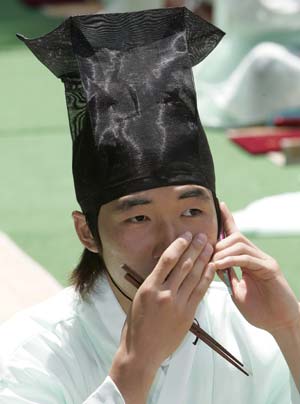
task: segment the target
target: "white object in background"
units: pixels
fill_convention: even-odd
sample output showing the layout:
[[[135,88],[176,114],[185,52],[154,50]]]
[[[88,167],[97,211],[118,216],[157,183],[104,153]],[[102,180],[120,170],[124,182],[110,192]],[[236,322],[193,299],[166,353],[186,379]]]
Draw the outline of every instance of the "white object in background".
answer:
[[[203,123],[213,127],[226,126],[250,125],[266,121],[271,115],[283,109],[299,107],[300,75],[300,58],[281,45],[269,42],[264,42],[254,47],[245,57],[232,73],[224,81],[216,83],[205,83],[200,81],[201,65],[194,68],[198,97],[199,110]]]
[[[105,0],[103,3],[104,7],[102,12],[107,13],[117,13],[124,12],[139,11],[149,9],[154,9],[163,7],[164,1],[162,0],[151,0],[153,1],[145,0]]]
[[[197,93],[198,107],[203,125],[215,127],[231,127],[260,124],[269,120],[271,116],[289,108],[293,109],[299,107],[300,57],[300,38],[298,34],[300,29],[300,0],[215,0],[214,13],[214,24],[227,33],[213,52],[201,63],[193,69]]]
[[[252,233],[269,236],[278,235],[290,236],[300,235],[300,192],[296,192],[292,193],[286,193],[263,198],[251,203],[245,208],[232,214],[239,229],[243,233]]]

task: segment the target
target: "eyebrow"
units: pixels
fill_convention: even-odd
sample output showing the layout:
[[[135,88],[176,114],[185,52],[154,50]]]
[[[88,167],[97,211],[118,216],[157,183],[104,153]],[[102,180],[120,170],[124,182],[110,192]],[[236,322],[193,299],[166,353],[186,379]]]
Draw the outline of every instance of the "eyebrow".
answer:
[[[114,211],[117,211],[122,212],[127,211],[136,206],[142,205],[146,205],[150,204],[154,201],[152,199],[146,198],[144,198],[132,197],[120,202],[115,206]],[[206,201],[210,200],[208,193],[204,190],[198,188],[196,189],[191,189],[183,192],[178,196],[178,200],[180,200],[190,198],[197,198],[201,200]]]

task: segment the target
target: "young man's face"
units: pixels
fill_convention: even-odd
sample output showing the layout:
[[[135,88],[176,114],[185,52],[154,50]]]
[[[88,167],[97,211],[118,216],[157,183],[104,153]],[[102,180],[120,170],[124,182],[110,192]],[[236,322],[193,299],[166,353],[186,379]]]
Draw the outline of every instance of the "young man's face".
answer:
[[[205,188],[197,185],[181,185],[156,188],[125,196],[106,204],[101,207],[98,218],[98,225],[102,248],[102,253],[106,266],[112,277],[122,289],[126,293],[132,296],[135,290],[124,278],[124,271],[120,268],[122,264],[126,264],[137,272],[144,278],[153,270],[159,258],[168,246],[179,236],[188,230],[194,234],[201,232],[206,234],[210,243],[214,245],[217,240],[217,219],[215,207],[211,192]]]

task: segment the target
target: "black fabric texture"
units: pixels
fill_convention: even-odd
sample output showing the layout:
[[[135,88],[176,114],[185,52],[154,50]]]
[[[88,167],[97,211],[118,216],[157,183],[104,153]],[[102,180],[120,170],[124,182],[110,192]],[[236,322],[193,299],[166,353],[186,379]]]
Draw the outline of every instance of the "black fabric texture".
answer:
[[[213,162],[207,139],[198,115],[192,67],[203,60],[219,42],[224,33],[185,8],[167,8],[132,13],[104,14],[70,17],[55,30],[40,38],[30,39],[18,35],[45,66],[64,82],[70,127],[73,143],[73,175],[77,200],[88,218],[97,215],[101,205],[125,195],[153,188],[172,185],[197,184],[210,189],[215,196],[215,178]]]

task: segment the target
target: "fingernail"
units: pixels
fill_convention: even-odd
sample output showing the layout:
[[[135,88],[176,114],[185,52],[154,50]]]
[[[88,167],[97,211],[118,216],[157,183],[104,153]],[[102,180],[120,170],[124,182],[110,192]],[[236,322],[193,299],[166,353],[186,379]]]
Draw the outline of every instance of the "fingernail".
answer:
[[[212,254],[213,250],[212,246],[209,244],[208,243],[205,247],[204,252],[203,250],[203,255],[208,256],[210,256]]]
[[[192,233],[188,231],[184,233],[181,237],[185,238],[187,241],[191,241],[192,237]]]
[[[214,269],[212,270],[216,271],[216,269],[213,262],[209,262],[208,267]]]
[[[203,233],[199,233],[199,235],[198,233],[195,239],[196,242],[200,244],[204,244],[207,240],[207,236],[204,234]]]

